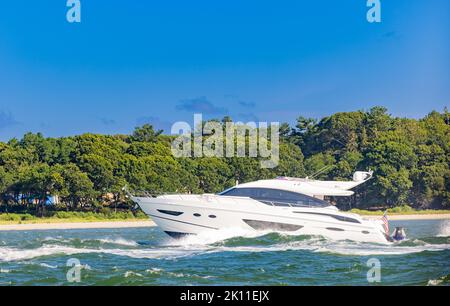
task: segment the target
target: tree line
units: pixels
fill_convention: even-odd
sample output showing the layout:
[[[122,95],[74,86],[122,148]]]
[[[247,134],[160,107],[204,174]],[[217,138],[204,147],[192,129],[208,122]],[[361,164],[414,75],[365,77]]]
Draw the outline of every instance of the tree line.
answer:
[[[294,127],[284,123],[280,125],[280,159],[278,167],[271,169],[262,169],[257,158],[241,157],[193,157],[175,158],[171,151],[172,136],[165,135],[148,124],[136,128],[131,135],[108,135],[88,134],[57,138],[48,138],[39,133],[27,133],[20,139],[11,139],[6,143],[0,142],[0,211],[43,211],[50,195],[58,196],[58,203],[50,209],[79,210],[100,210],[106,207],[127,207],[131,205],[124,195],[122,188],[126,185],[133,190],[148,190],[159,192],[215,193],[234,185],[236,181],[243,182],[280,176],[304,177],[316,173],[316,179],[349,180],[355,170],[374,170],[374,178],[356,190],[355,196],[330,199],[343,209],[358,208],[390,207],[407,204],[417,208],[450,208],[450,116],[446,109],[441,113],[434,110],[422,119],[399,118],[391,116],[384,107],[375,107],[367,111],[341,112],[319,119],[299,117]],[[218,121],[224,123],[232,119],[226,117]]]

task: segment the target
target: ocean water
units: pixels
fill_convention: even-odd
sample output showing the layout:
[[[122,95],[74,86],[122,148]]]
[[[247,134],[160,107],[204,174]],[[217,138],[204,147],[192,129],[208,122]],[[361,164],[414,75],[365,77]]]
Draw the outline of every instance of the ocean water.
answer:
[[[0,232],[0,285],[450,285],[450,220],[391,221],[391,226],[404,226],[407,230],[408,240],[392,245],[383,245],[345,241],[331,241],[320,237],[264,232],[220,231],[178,240],[172,239],[155,227],[149,228],[60,230]],[[367,262],[374,259],[380,262],[380,282],[369,283],[367,277],[370,267]],[[75,266],[80,282],[68,282],[74,274],[74,267],[69,265],[71,259],[80,264]]]

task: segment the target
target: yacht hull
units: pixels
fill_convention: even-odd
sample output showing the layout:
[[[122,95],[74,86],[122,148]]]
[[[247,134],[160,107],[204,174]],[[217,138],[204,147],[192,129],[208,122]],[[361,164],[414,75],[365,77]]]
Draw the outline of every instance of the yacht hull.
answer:
[[[335,207],[321,208],[278,207],[267,205],[255,200],[247,198],[236,199],[231,197],[223,197],[215,195],[178,195],[176,196],[164,196],[155,198],[147,197],[142,198],[134,197],[133,199],[150,218],[166,233],[175,238],[212,231],[227,229],[240,229],[248,231],[265,231],[292,232],[299,235],[316,235],[337,240],[348,240],[386,244],[389,243],[384,233],[380,222],[363,219],[357,215],[340,212]]]

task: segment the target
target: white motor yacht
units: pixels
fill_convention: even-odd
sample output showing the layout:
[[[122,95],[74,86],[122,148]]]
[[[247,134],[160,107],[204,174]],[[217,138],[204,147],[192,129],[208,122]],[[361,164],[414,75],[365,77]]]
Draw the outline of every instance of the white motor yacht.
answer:
[[[381,220],[367,220],[356,214],[339,211],[335,206],[323,200],[327,196],[349,196],[354,193],[351,189],[369,180],[372,176],[372,172],[358,171],[354,173],[352,181],[323,181],[301,178],[279,177],[275,179],[260,180],[237,185],[218,194],[168,194],[155,197],[143,197],[131,196],[132,200],[165,232],[169,235],[176,238],[188,235],[217,230],[234,228],[261,231],[293,232],[299,235],[319,235],[330,239],[380,243],[387,243],[391,240],[385,226]]]

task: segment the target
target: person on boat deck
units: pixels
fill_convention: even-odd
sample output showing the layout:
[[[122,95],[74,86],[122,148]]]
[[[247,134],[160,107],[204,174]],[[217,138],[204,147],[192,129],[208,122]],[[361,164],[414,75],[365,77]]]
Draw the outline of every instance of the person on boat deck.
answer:
[[[396,227],[395,230],[395,232],[392,238],[397,241],[405,239],[405,234],[404,236],[403,228],[399,227]]]

